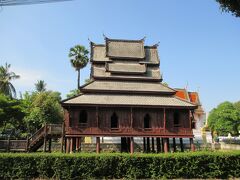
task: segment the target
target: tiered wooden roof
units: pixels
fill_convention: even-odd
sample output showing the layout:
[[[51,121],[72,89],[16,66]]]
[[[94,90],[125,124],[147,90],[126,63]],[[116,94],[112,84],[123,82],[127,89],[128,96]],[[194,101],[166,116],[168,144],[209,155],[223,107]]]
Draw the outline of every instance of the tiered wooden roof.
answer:
[[[196,105],[188,101],[175,96],[176,91],[162,84],[162,78],[160,74],[160,61],[157,50],[157,46],[144,46],[144,39],[138,40],[120,40],[105,38],[105,44],[96,44],[91,42],[91,56],[90,60],[92,65],[91,68],[91,76],[92,82],[84,85],[80,89],[82,93],[79,96],[63,101],[63,105],[75,105],[122,106],[127,106],[170,107],[185,108],[192,109],[196,108]]]

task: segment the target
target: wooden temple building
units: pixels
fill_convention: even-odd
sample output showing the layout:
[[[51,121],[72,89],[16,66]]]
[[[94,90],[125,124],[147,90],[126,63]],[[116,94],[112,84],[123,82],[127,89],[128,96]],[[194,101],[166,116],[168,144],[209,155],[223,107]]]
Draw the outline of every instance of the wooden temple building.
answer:
[[[90,59],[91,65],[91,82],[80,87],[81,94],[75,97],[62,101],[62,105],[64,109],[65,135],[66,153],[78,150],[81,146],[81,138],[88,136],[96,138],[96,152],[100,153],[100,137],[121,137],[121,148],[124,152],[127,148],[132,154],[134,151],[134,138],[142,138],[144,151],[148,153],[151,140],[152,148],[156,147],[156,152],[168,152],[170,147],[169,144],[171,138],[173,151],[176,151],[176,137],[180,140],[182,150],[182,138],[189,138],[190,146],[194,151],[192,124],[193,122],[193,112],[197,105],[176,96],[176,90],[163,85],[160,70],[160,60],[158,54],[157,45],[149,46],[144,46],[144,39],[138,40],[120,40],[105,38],[105,44],[96,44],[91,42],[91,55]]]

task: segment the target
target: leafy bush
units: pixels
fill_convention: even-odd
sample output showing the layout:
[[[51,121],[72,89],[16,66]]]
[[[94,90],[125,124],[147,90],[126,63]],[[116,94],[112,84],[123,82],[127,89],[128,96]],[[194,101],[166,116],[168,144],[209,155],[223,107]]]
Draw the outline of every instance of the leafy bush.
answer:
[[[81,153],[71,154],[61,154],[57,153],[47,154],[40,153],[30,154],[17,154],[4,153],[0,154],[0,179],[15,178],[44,178],[67,179],[79,179],[94,178],[99,179],[103,178],[107,179],[120,178],[142,179],[147,178],[223,178],[240,177],[240,151],[230,152],[198,152],[190,153],[156,154],[136,154],[132,155],[128,154],[111,153],[105,154],[85,154]]]

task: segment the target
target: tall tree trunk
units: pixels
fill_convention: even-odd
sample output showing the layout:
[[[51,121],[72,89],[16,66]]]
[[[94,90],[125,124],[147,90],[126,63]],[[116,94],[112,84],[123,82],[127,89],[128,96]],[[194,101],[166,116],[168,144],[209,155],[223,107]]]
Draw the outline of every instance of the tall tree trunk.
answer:
[[[77,84],[78,82],[77,89],[81,88],[80,87],[80,69],[76,70],[78,71],[78,81]]]

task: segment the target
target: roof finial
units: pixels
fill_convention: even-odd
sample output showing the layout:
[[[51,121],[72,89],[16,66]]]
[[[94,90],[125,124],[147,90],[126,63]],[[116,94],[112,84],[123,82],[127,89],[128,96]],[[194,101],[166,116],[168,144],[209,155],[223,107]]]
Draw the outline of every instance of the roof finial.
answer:
[[[189,89],[188,88],[188,80],[185,87],[185,90]]]
[[[146,37],[145,35],[141,40],[141,41],[145,41]]]
[[[103,31],[103,36],[106,41],[108,39],[106,35],[105,35]]]
[[[158,47],[160,43],[160,41],[158,42],[157,43],[152,46],[154,47]]]
[[[88,36],[88,40],[91,46],[95,44],[95,43],[91,41],[89,37]]]

